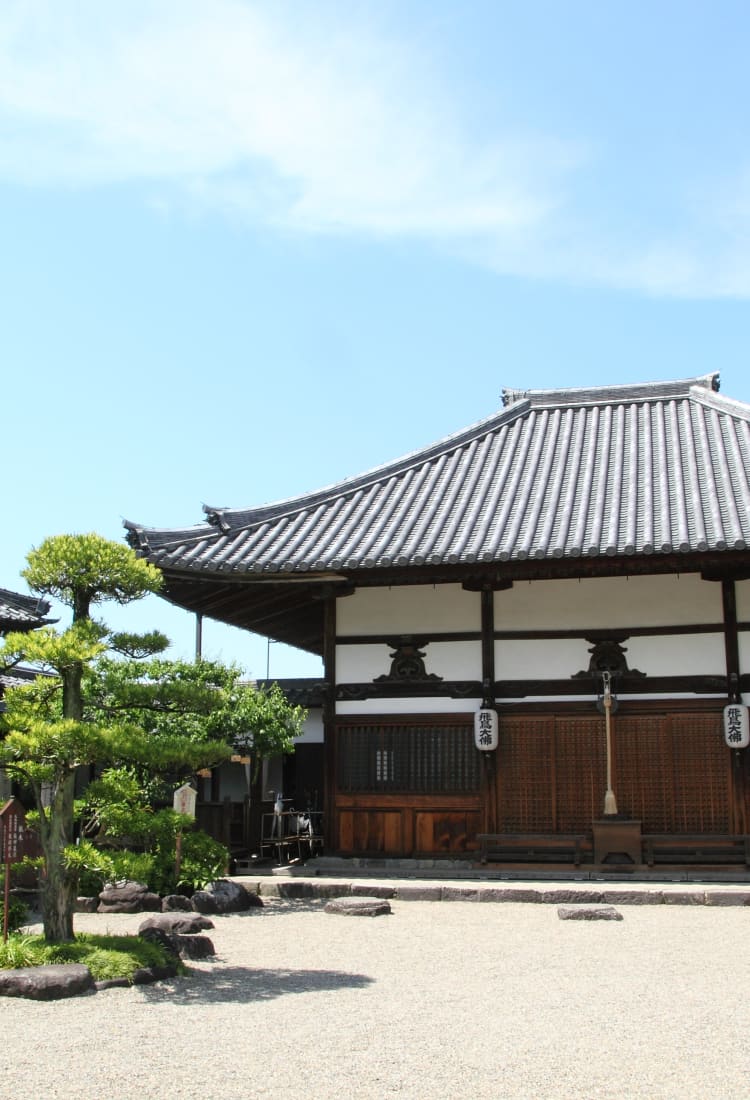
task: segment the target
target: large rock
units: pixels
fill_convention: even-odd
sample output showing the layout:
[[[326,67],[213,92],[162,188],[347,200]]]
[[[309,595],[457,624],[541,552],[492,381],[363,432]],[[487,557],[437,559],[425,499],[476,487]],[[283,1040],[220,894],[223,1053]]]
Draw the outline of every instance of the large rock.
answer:
[[[66,998],[94,990],[94,980],[88,967],[80,964],[57,964],[0,971],[0,996],[22,997],[39,1000],[52,1000]]]
[[[97,909],[98,913],[136,913],[146,911],[160,912],[162,907],[161,898],[157,895],[150,892],[147,886],[141,883],[126,880],[105,887],[99,894],[99,904]]]
[[[168,953],[176,958],[180,955],[177,944],[177,935],[170,931],[164,928],[150,926],[140,928],[138,934],[142,939],[160,946],[165,949]]]
[[[170,931],[165,927],[158,927],[153,918],[141,924],[138,933],[143,939],[160,945],[176,958],[189,959],[202,959],[216,955],[213,943],[207,936],[197,933],[181,933],[174,931]],[[212,924],[201,917],[196,917],[196,920],[206,924]]]
[[[162,897],[162,912],[175,912],[179,911],[188,912],[192,911],[192,905],[189,897],[179,894],[172,894]]]
[[[214,946],[210,938],[204,935],[178,935],[174,937],[179,955],[182,959],[191,959],[195,960],[207,958],[216,954]]]
[[[237,883],[224,879],[214,881],[193,895],[191,902],[193,909],[198,913],[225,914],[245,911],[253,907],[260,907],[264,904],[258,895],[249,893],[244,887]]]
[[[160,913],[147,918],[138,926],[138,934],[142,935],[147,929],[159,929],[170,934],[195,934],[214,927],[213,922],[204,916],[196,913]]]

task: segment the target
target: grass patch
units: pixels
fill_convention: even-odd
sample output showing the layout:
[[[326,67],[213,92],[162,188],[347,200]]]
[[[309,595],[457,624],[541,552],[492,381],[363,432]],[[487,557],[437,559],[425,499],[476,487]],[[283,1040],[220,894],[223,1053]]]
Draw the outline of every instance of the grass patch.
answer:
[[[158,944],[144,940],[137,936],[111,936],[86,933],[80,933],[70,942],[58,944],[48,944],[42,935],[10,935],[6,944],[0,944],[0,969],[56,964],[79,963],[88,966],[95,980],[99,981],[120,978],[132,979],[134,972],[142,967],[163,966],[168,963],[174,963],[174,957]]]

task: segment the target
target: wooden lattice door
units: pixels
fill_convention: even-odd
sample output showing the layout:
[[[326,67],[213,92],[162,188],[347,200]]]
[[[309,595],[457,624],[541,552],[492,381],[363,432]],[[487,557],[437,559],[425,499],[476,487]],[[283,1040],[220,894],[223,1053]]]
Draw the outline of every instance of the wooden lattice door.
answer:
[[[613,784],[620,812],[642,822],[643,832],[686,833],[731,833],[732,803],[730,756],[721,736],[720,715],[711,712],[653,714],[616,714],[612,724],[613,758]],[[560,714],[552,715],[529,714],[502,717],[497,763],[497,825],[500,832],[589,832],[592,822],[602,816],[606,779],[606,740],[602,715]]]

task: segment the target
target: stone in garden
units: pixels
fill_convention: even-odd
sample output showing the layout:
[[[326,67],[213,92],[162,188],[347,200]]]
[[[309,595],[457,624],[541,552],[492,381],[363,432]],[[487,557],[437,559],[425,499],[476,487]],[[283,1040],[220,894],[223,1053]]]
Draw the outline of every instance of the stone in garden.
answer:
[[[191,900],[192,908],[199,913],[225,914],[245,911],[253,907],[260,907],[264,904],[258,895],[249,893],[242,885],[226,880],[216,880],[194,894]]]
[[[175,957],[179,957],[179,951],[177,943],[178,936],[172,932],[164,928],[149,926],[140,928],[138,934],[142,939],[148,942],[157,944],[166,950],[170,954]]]
[[[195,934],[215,927],[212,921],[205,917],[196,913],[161,913],[149,917],[142,921],[138,928],[138,934],[142,935],[145,930],[151,928],[157,928],[171,934]]]
[[[204,935],[195,934],[197,935],[178,935],[174,937],[176,944],[179,956],[184,959],[191,959],[195,960],[210,957],[216,954],[214,946],[210,938]]]
[[[129,881],[122,881],[106,887],[99,893],[99,903],[97,911],[101,913],[134,913],[146,911],[161,911],[162,906],[160,897],[150,892],[145,884]]]
[[[0,996],[12,996],[40,1000],[53,1000],[65,998],[94,990],[94,981],[89,968],[81,964],[57,964],[8,970],[0,970]]]
[[[97,911],[98,903],[98,899],[95,897],[88,897],[82,896],[76,898],[74,909],[75,912],[82,912],[93,913]]]
[[[622,914],[613,906],[560,906],[557,911],[560,920],[602,920],[619,921],[623,920]]]
[[[162,912],[183,911],[190,912],[192,909],[190,898],[184,895],[178,894],[170,894],[162,898]]]
[[[388,914],[392,911],[389,901],[380,897],[366,896],[348,896],[332,899],[325,904],[324,912],[346,915],[367,916],[374,916]]]

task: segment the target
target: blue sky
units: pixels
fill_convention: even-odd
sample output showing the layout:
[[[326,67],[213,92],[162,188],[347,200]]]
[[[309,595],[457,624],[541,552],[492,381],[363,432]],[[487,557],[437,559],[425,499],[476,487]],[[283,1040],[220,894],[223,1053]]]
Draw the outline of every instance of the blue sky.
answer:
[[[150,526],[184,526],[202,521],[201,504],[250,507],[316,489],[425,445],[496,411],[503,387],[545,388],[677,378],[719,370],[724,394],[749,402],[750,196],[750,10],[746,3],[402,0],[372,2],[183,0],[102,4],[100,0],[4,0],[0,8],[0,305],[3,376],[4,493],[0,586],[25,590],[19,575],[28,549],[52,533],[92,530],[120,540],[123,517]],[[206,621],[203,652],[240,663],[251,676],[289,675],[317,675],[317,660]],[[158,599],[109,618],[170,633],[175,657],[193,653],[194,619]]]

